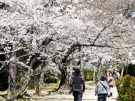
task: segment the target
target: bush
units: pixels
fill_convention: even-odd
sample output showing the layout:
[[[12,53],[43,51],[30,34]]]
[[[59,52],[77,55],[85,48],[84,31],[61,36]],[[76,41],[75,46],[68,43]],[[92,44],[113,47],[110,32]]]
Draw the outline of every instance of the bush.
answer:
[[[44,82],[47,83],[57,83],[58,82],[58,78],[57,74],[55,74],[53,70],[47,70],[44,76]]]
[[[135,76],[135,64],[130,63],[130,65],[129,63],[126,67],[126,74],[129,74],[131,76]]]
[[[116,81],[116,84],[118,92],[118,101],[135,101],[135,85],[134,87],[135,83],[135,77],[129,75],[125,75],[125,76],[120,79],[121,80]]]
[[[84,69],[84,76],[85,80],[89,80],[87,81],[92,80],[93,80],[93,70],[89,69]]]

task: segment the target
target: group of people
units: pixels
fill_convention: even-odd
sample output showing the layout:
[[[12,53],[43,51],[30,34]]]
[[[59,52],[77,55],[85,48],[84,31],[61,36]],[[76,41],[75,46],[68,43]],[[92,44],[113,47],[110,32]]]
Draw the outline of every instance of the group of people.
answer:
[[[98,95],[98,101],[106,101],[107,97],[112,97],[113,95],[113,88],[115,83],[115,79],[117,79],[117,81],[120,77],[120,73],[119,75],[118,69],[114,69],[114,70],[110,72],[111,71],[107,71],[106,75],[102,75],[99,82],[97,84],[95,90],[95,95]],[[116,76],[113,76],[114,75]]]
[[[114,84],[114,78],[112,73],[111,72],[107,72],[106,75],[101,75],[100,79],[96,85],[95,91],[95,95],[99,96],[98,97],[98,101],[106,101],[107,97],[112,97],[113,95],[113,91],[112,91]],[[76,70],[75,68],[75,74],[70,80],[70,86],[72,86],[72,90],[74,98],[74,101],[82,101],[83,93],[85,90],[85,81],[83,76],[81,75],[80,70],[78,67]],[[117,76],[118,74],[117,79],[118,79],[120,75],[118,73]],[[117,73],[117,70],[114,70],[115,73]]]

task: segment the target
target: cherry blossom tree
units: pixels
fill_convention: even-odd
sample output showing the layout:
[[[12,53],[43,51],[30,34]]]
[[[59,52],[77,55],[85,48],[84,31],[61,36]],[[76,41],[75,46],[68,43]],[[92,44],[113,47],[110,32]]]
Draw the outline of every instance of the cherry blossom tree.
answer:
[[[9,84],[8,91],[8,99],[13,100],[19,95],[22,95],[26,93],[29,86],[30,79],[34,75],[34,71],[38,68],[40,68],[40,76],[38,84],[37,83],[36,93],[40,95],[42,93],[40,92],[44,77],[45,69],[47,68],[57,70],[61,73],[61,80],[59,86],[56,91],[62,88],[67,82],[69,76],[68,71],[71,61],[72,62],[79,58],[79,62],[75,66],[81,65],[81,60],[84,56],[88,59],[87,63],[91,65],[84,65],[84,68],[88,68],[94,64],[99,70],[102,63],[104,64],[111,60],[115,60],[121,62],[125,61],[117,57],[121,55],[124,56],[126,55],[128,50],[134,51],[134,24],[133,19],[127,19],[122,12],[124,8],[117,9],[120,6],[117,0],[5,0],[0,3],[0,22],[1,20],[0,28],[0,49],[1,51],[0,56],[4,55],[7,58],[3,61],[0,61],[1,65],[0,71],[4,68],[8,67],[9,76],[8,83]],[[20,81],[16,81],[17,73],[17,68],[22,68],[26,71]],[[20,85],[16,90],[15,87],[16,82],[20,82]],[[130,0],[125,4],[131,4],[135,1]]]

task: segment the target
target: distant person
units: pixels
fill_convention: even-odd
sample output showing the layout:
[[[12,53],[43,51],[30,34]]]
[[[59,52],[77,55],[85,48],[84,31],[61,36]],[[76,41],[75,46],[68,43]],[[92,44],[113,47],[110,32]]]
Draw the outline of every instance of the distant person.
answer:
[[[113,74],[109,72],[109,75],[107,75],[107,82],[109,86],[110,92],[110,97],[114,96],[113,95],[113,91],[114,83],[114,79],[112,75]]]
[[[120,76],[120,74],[118,70],[119,69],[114,69],[114,71],[116,75],[116,79],[119,80]]]
[[[106,81],[106,76],[104,75],[103,74],[100,78],[100,80],[97,84],[95,90],[95,97],[97,95],[98,96],[98,100],[96,101],[106,101],[108,95],[109,98],[110,94],[110,91],[109,86]]]
[[[78,68],[75,69],[75,74],[70,80],[70,84],[72,87],[73,94],[74,98],[74,101],[82,101],[83,93],[85,90],[85,83],[84,79],[81,75],[80,73],[80,69]]]

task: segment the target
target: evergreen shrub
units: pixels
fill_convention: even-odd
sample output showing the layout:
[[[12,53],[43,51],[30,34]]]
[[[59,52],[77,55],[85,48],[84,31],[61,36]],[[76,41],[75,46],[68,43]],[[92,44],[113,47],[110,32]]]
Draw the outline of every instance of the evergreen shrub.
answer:
[[[126,74],[129,74],[131,76],[135,76],[135,64],[130,63],[130,65],[129,63],[126,67]]]
[[[84,69],[84,76],[85,80],[90,81],[88,80],[93,80],[93,73],[94,71],[90,69]]]
[[[53,72],[55,71],[51,70],[47,70],[44,76],[44,83],[57,83],[58,81],[58,75]]]
[[[101,74],[106,74],[107,71],[106,68],[101,68]]]
[[[135,77],[129,75],[125,75],[125,76],[120,78],[120,80],[116,81],[116,84],[118,92],[118,101],[135,101]]]

